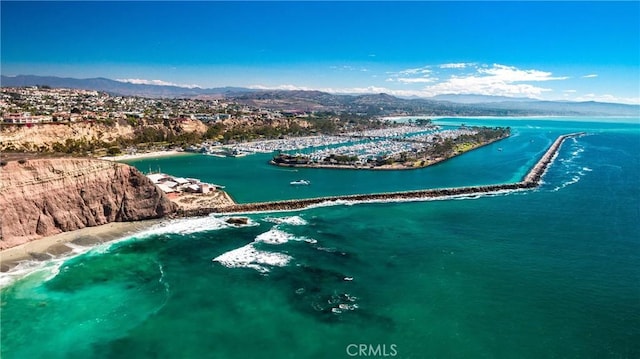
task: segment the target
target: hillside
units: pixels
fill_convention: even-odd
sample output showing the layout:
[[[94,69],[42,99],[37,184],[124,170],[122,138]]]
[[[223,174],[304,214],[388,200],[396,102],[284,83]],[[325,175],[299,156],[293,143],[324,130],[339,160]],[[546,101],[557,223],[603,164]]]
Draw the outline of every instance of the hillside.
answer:
[[[280,110],[323,111],[342,111],[366,113],[370,115],[387,115],[393,112],[414,115],[455,116],[522,116],[543,115],[566,116],[640,116],[640,105],[634,105],[594,102],[541,101],[525,98],[514,98],[474,95],[441,95],[431,98],[419,98],[405,99],[385,94],[365,94],[355,95],[333,94],[317,91],[256,90],[236,87],[206,88],[194,88],[160,85],[134,84],[103,78],[81,79],[26,75],[10,76],[2,75],[0,82],[1,87],[33,86],[42,85],[60,88],[84,89],[102,91],[113,94],[154,98],[224,98],[245,104]]]
[[[127,140],[133,140],[137,137],[143,136],[145,132],[154,131],[158,133],[177,135],[184,133],[196,133],[201,135],[207,131],[207,127],[201,121],[185,119],[167,127],[163,124],[144,124],[133,126],[126,123],[116,123],[109,125],[104,123],[90,122],[38,124],[37,126],[16,126],[6,125],[0,126],[0,151],[76,152],[81,152],[85,149],[101,148],[122,143]],[[77,148],[71,151],[72,147]]]

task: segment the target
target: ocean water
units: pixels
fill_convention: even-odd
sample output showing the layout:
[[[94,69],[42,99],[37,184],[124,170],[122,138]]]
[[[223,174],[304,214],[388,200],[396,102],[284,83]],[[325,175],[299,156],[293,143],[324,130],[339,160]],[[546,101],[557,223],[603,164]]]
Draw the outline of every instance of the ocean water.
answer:
[[[640,358],[640,128],[638,119],[605,122],[561,119],[463,119],[466,124],[507,125],[513,127],[513,137],[430,168],[398,172],[277,169],[266,164],[267,155],[228,159],[195,155],[131,162],[142,170],[152,169],[224,184],[238,202],[340,194],[517,181],[559,134],[582,131],[588,134],[565,142],[539,189],[502,194],[415,202],[348,204],[312,208],[301,211],[249,214],[250,224],[238,227],[226,224],[224,215],[168,221],[128,239],[61,261],[53,262],[1,290],[1,358],[338,358],[365,357],[434,358]],[[310,179],[313,185],[298,189],[287,184],[294,179]],[[461,119],[442,119],[441,124],[458,124]]]

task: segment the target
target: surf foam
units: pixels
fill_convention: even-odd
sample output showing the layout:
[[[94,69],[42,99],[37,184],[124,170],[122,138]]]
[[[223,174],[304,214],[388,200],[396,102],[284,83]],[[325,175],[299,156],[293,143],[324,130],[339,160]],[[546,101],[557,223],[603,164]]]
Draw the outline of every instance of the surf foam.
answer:
[[[154,235],[174,233],[179,234],[189,234],[226,228],[231,228],[251,226],[256,226],[260,224],[250,219],[246,225],[233,225],[226,222],[226,220],[230,218],[229,216],[213,216],[179,219],[173,220],[159,224],[145,231],[138,233],[135,237],[142,237]]]
[[[213,261],[219,262],[226,267],[231,268],[245,267],[246,268],[252,268],[264,273],[268,272],[270,270],[265,266],[277,266],[279,267],[286,266],[292,258],[292,257],[285,254],[263,251],[256,249],[252,243],[225,253],[213,259]]]
[[[297,226],[307,225],[309,223],[301,217],[299,216],[290,216],[288,217],[268,217],[264,219],[265,221],[277,224],[286,224],[290,225]]]

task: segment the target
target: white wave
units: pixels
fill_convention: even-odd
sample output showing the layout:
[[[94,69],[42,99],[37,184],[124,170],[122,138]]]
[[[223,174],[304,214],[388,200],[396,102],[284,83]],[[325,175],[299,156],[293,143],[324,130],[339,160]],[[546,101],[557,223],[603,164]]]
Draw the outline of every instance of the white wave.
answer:
[[[246,268],[252,268],[264,273],[268,272],[269,270],[266,266],[286,266],[292,258],[292,257],[285,254],[263,251],[256,249],[252,243],[227,252],[213,259],[213,261],[219,262],[226,267],[231,268],[245,267]]]
[[[226,228],[253,226],[259,225],[260,224],[250,219],[246,225],[233,225],[226,222],[230,217],[228,216],[218,216],[212,215],[212,216],[181,219],[172,220],[158,224],[149,229],[136,234],[136,237],[144,237],[154,235],[173,233],[180,234],[189,234]]]
[[[299,216],[289,216],[287,217],[270,217],[264,218],[265,221],[277,224],[285,224],[297,226],[301,226],[309,223],[301,217]]]
[[[554,187],[551,191],[556,192],[569,186],[577,183],[585,176],[587,172],[592,172],[593,170],[588,167],[582,167],[577,163],[581,153],[585,151],[584,145],[578,142],[577,138],[572,138],[573,141],[571,147],[570,157],[565,159],[560,159],[559,161],[562,165],[564,169],[564,175],[569,178],[560,184]]]
[[[580,154],[584,152],[584,148],[579,148],[571,152],[571,155],[575,157],[579,156]]]
[[[202,217],[172,220],[160,223],[142,231],[126,235],[121,238],[111,241],[91,246],[84,246],[69,242],[64,245],[72,249],[70,253],[60,256],[60,257],[42,261],[38,260],[26,260],[21,262],[16,266],[5,272],[0,273],[0,288],[7,286],[18,280],[45,270],[49,272],[43,281],[47,281],[55,277],[58,273],[58,269],[65,261],[83,254],[90,255],[100,255],[109,252],[115,244],[137,238],[143,238],[155,235],[171,233],[188,234],[211,230],[218,230],[224,228],[232,228],[240,226],[225,223],[229,216],[210,216],[206,217]],[[256,226],[260,224],[249,219],[248,223],[241,226]]]
[[[272,244],[279,244],[286,243],[290,240],[295,239],[295,236],[289,233],[283,231],[274,227],[270,230],[259,235],[255,239],[256,242],[260,242]]]
[[[315,204],[310,205],[304,208],[306,209],[319,208],[323,207],[327,207],[341,205],[352,205],[353,201],[339,199],[337,200],[329,200]]]
[[[552,192],[556,192],[568,186],[579,182],[582,176],[583,175],[575,175],[569,180],[562,183],[558,186],[555,187],[552,191]]]
[[[276,225],[268,231],[260,234],[255,238],[253,242],[244,246],[225,253],[213,259],[213,261],[217,261],[229,268],[242,267],[252,268],[264,273],[269,271],[266,266],[285,266],[294,258],[286,254],[268,251],[259,250],[255,248],[255,243],[264,243],[276,245],[283,244],[293,240],[298,241],[304,241],[312,244],[317,243],[317,240],[304,237],[298,237],[282,230]]]
[[[77,254],[81,254],[91,249],[91,248],[92,247],[79,245],[72,242],[68,242],[64,243],[64,245],[72,249],[72,253]]]
[[[10,270],[9,271],[0,273],[0,289],[10,285],[16,281],[27,277],[33,275],[39,274],[43,275],[42,281],[47,281],[55,277],[59,272],[59,270],[62,265],[69,257],[58,258],[45,261],[29,260],[22,261]]]

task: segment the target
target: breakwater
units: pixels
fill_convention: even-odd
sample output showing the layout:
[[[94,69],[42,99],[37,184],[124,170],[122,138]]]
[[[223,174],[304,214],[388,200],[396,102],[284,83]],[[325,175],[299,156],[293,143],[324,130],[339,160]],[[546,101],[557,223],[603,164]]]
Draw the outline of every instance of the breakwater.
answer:
[[[281,211],[301,209],[314,205],[339,201],[346,202],[428,199],[452,196],[462,196],[480,194],[489,194],[503,191],[532,189],[539,186],[542,177],[555,157],[563,142],[569,138],[585,135],[581,132],[559,136],[530,170],[520,182],[489,185],[445,188],[366,194],[331,196],[301,199],[238,204],[214,208],[196,208],[185,211],[181,211],[180,215],[190,216],[206,215],[212,213],[235,213],[269,211]]]

